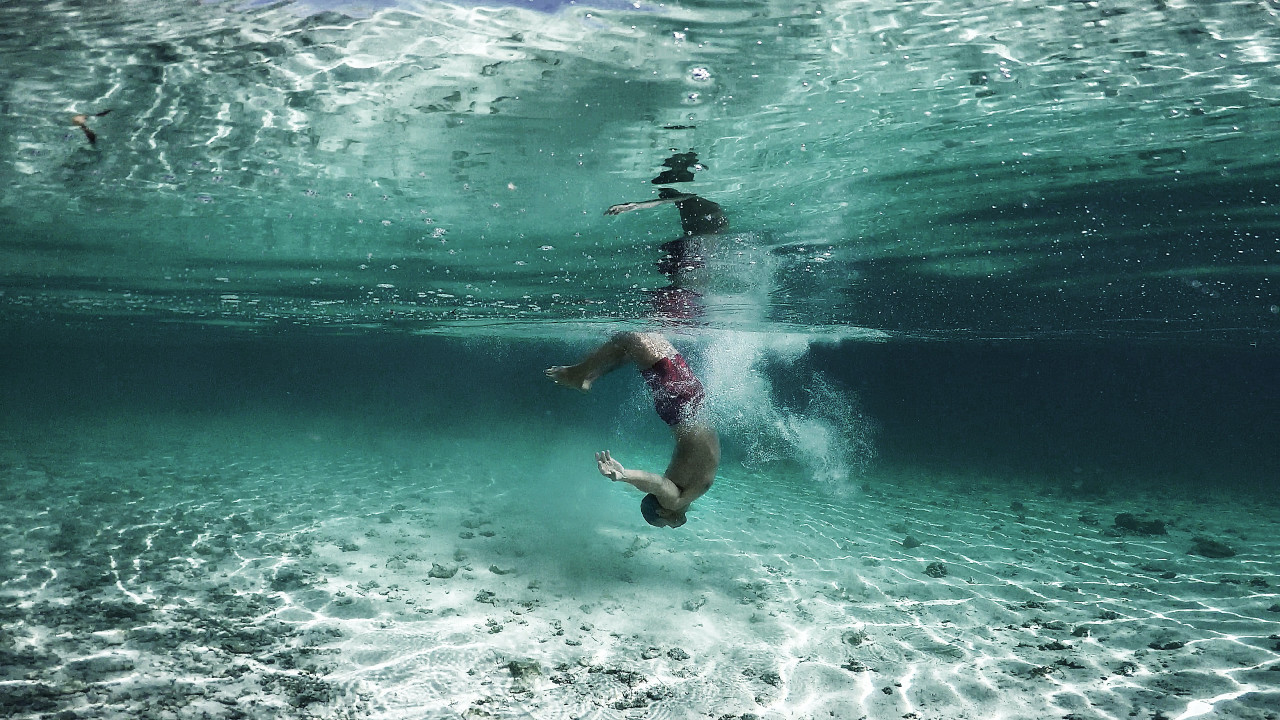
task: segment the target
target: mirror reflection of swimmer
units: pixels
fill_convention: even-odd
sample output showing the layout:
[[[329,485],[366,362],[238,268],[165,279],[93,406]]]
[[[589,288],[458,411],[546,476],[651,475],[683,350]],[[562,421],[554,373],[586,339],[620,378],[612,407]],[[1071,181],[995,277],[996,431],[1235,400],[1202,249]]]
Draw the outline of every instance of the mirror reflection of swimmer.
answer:
[[[711,238],[727,231],[729,223],[719,205],[695,194],[685,193],[669,188],[661,188],[658,199],[613,205],[605,211],[605,215],[614,215],[673,203],[679,212],[683,235],[678,238],[663,243],[661,247],[664,254],[657,264],[659,271],[670,280],[668,286],[650,291],[650,302],[655,318],[665,322],[682,323],[694,320],[702,314],[699,271],[705,267],[707,254],[711,251]]]
[[[660,333],[619,332],[576,365],[548,367],[546,375],[559,384],[587,392],[596,379],[628,362],[634,364],[651,391],[658,416],[672,428],[676,446],[664,474],[626,468],[606,450],[595,454],[600,473],[616,482],[625,482],[646,493],[641,505],[643,518],[654,527],[679,527],[686,523],[686,508],[712,486],[720,459],[719,436],[703,412],[704,388],[675,347]],[[663,244],[664,256],[658,263],[659,270],[670,279],[670,285],[656,292],[652,299],[655,316],[664,321],[689,321],[701,313],[700,293],[687,285],[704,265],[705,238],[724,232],[729,225],[719,205],[693,194],[662,187],[657,200],[623,203],[610,207],[604,214],[612,215],[674,203],[680,214],[683,236]],[[693,175],[687,168],[697,162],[695,153],[675,154],[664,163],[668,169],[653,180],[655,184],[690,181]]]

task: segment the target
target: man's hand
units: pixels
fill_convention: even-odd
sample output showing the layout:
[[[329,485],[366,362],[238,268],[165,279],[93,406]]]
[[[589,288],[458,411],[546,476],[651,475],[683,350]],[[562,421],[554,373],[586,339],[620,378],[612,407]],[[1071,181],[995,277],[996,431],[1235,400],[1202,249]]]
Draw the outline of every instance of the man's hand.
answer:
[[[639,203],[633,202],[629,202],[627,203],[617,204],[610,207],[605,211],[604,215],[617,215],[626,212],[633,211],[639,207]]]
[[[621,464],[610,456],[608,450],[595,453],[600,473],[614,481],[623,481],[625,476],[625,470]]]

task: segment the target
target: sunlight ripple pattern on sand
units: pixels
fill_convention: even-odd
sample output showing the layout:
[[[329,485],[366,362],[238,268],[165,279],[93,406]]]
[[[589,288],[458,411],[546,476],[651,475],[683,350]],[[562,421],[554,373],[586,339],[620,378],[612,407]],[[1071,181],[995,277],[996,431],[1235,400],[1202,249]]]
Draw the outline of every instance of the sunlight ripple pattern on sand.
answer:
[[[209,438],[157,453],[143,440],[105,442],[72,455],[36,452],[5,462],[3,594],[21,692],[43,699],[60,683],[79,678],[86,690],[44,705],[89,708],[105,717],[123,716],[154,678],[182,679],[172,702],[189,706],[210,702],[291,712],[384,717],[680,718],[749,713],[762,718],[933,716],[1128,718],[1132,712],[1263,718],[1280,661],[1274,507],[1227,508],[1206,498],[1025,496],[993,480],[879,473],[837,495],[786,472],[729,468],[680,533],[646,529],[606,483],[585,483],[559,507],[577,520],[549,531],[537,495],[509,491],[480,439],[419,438],[376,450],[319,444],[306,432],[284,442],[241,441],[233,451]],[[1168,519],[1168,536],[1117,533],[1108,519],[1139,505]],[[1193,535],[1229,536],[1239,555],[1215,560],[1186,553]],[[529,490],[544,482],[536,473],[521,480]]]

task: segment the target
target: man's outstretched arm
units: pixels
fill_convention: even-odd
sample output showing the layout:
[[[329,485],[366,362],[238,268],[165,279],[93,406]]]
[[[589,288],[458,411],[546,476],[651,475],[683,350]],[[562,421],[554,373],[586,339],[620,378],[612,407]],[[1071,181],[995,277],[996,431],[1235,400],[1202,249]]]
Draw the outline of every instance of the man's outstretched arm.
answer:
[[[642,492],[654,494],[660,505],[668,510],[681,511],[690,504],[681,500],[681,490],[670,480],[664,476],[642,470],[626,469],[606,451],[597,452],[596,457],[601,474],[615,481],[627,482]]]

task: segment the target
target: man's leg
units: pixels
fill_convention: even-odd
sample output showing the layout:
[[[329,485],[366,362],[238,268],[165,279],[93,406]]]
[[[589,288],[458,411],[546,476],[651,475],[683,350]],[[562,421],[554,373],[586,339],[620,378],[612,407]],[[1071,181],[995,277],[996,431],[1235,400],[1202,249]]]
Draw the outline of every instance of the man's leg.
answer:
[[[674,354],[674,349],[666,338],[656,333],[621,332],[615,335],[575,366],[554,366],[546,370],[546,375],[559,384],[585,391],[589,389],[595,380],[629,361],[642,370],[650,367],[664,357]]]

